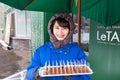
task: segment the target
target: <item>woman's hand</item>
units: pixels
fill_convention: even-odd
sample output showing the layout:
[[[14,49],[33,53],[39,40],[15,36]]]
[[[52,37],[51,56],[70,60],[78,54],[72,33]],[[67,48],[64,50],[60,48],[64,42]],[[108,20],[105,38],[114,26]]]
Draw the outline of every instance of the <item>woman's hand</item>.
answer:
[[[35,80],[42,80],[44,79],[40,77],[41,71],[42,73],[42,68],[41,67],[39,68],[35,71],[35,75],[33,76],[35,76]]]

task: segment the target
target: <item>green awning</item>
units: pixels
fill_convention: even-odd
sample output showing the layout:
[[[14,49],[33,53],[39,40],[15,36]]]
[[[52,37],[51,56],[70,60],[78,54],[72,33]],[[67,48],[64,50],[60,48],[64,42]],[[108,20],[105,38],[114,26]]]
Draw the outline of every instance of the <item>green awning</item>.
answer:
[[[93,20],[102,24],[104,25],[102,26],[106,26],[105,27],[113,25],[119,21],[120,21],[120,8],[119,10],[120,4],[120,0],[82,0],[82,5],[81,3],[82,7],[82,11],[80,12],[82,12],[82,16],[85,16]]]
[[[105,26],[109,26],[114,24],[118,22],[119,20],[120,22],[120,9],[119,11],[120,3],[119,5],[120,1],[120,0],[81,0],[81,15],[89,18],[104,25]],[[77,0],[0,0],[0,2],[4,3],[15,8],[22,10],[29,10],[36,11],[53,12],[57,13],[60,12],[70,12],[72,11],[73,13],[77,13]]]
[[[70,8],[72,5],[71,4],[71,0],[0,0],[0,2],[1,2],[8,5],[17,9],[24,10],[36,11],[51,12],[70,12]]]

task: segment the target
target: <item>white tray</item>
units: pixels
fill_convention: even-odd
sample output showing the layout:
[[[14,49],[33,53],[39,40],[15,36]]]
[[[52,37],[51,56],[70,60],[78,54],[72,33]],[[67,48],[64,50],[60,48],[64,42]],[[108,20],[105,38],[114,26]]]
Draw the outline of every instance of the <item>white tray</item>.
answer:
[[[50,67],[46,66],[48,67],[43,67],[39,75],[42,77],[46,77],[55,76],[65,76],[78,75],[82,75],[93,74],[93,72],[91,68],[89,66],[85,65],[72,65],[68,66],[48,66]]]

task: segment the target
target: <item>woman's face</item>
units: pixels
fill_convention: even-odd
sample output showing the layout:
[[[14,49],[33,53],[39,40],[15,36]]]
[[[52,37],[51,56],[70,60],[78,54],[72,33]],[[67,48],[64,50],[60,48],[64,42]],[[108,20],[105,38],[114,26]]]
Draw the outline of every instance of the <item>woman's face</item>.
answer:
[[[60,25],[56,22],[58,21],[56,21],[53,27],[53,33],[58,40],[64,40],[68,34],[69,33],[69,29],[68,28],[59,26]]]

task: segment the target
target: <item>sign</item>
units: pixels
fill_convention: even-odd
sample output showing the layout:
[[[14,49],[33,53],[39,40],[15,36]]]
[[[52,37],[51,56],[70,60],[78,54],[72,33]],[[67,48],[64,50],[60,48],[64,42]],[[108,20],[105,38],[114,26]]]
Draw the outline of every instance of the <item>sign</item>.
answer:
[[[108,26],[106,27],[102,26],[99,24],[93,21],[91,21],[90,28],[90,34],[89,51],[89,55],[88,59],[90,63],[90,66],[93,70],[94,73],[95,74],[91,75],[92,76],[92,80],[120,80],[120,67],[119,69],[120,63],[120,23],[117,24],[113,26]]]
[[[120,33],[119,35],[120,31],[120,26],[114,26],[106,27],[106,28],[103,26],[98,26],[97,29],[96,33],[97,37],[96,40],[97,38],[97,43],[103,44],[110,45],[120,46]]]

